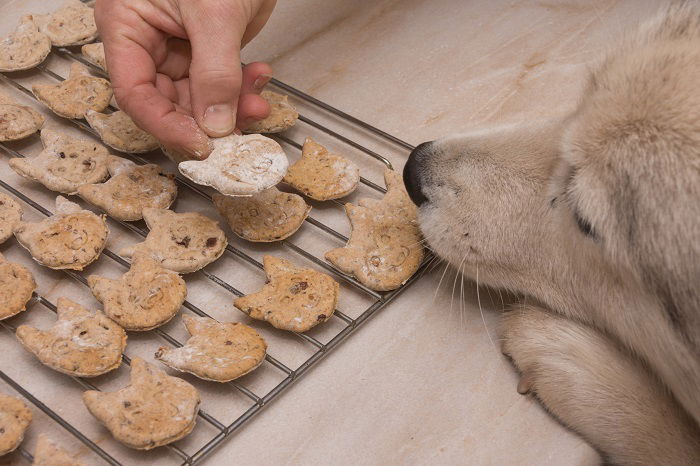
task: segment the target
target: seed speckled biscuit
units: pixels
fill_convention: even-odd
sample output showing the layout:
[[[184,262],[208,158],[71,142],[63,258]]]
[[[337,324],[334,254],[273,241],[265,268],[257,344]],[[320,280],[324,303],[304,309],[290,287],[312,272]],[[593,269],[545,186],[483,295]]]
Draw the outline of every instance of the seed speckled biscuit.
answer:
[[[23,210],[19,203],[15,199],[8,195],[0,192],[0,244],[3,243],[12,236],[13,231],[22,220]]]
[[[0,72],[7,72],[31,69],[44,61],[50,52],[51,48],[51,42],[49,38],[39,31],[33,20],[31,15],[26,15],[21,18],[20,23],[12,34],[0,40]]]
[[[251,195],[278,184],[284,176],[288,167],[288,160],[284,151],[276,141],[258,134],[240,136],[235,133],[225,137],[212,139],[213,150],[206,160],[190,160],[179,163],[178,168],[183,175],[198,184],[209,186],[226,195]]]
[[[37,84],[32,87],[32,91],[39,101],[45,104],[55,113],[60,116],[71,119],[79,119],[84,118],[88,110],[100,112],[104,110],[109,106],[112,95],[111,83],[105,79],[91,76],[87,68],[78,62],[71,64],[69,78],[62,82],[55,84]]]
[[[131,364],[131,378],[130,385],[115,392],[87,391],[83,393],[83,400],[90,413],[102,423],[111,432],[115,439],[132,448],[142,450],[148,450],[177,441],[191,432],[195,425],[200,402],[199,394],[194,387],[182,379],[170,376],[138,357],[133,357]]]
[[[33,16],[35,22],[42,33],[49,37],[53,45],[59,47],[65,46],[80,45],[93,41],[98,35],[97,29],[94,18],[94,11],[79,0],[66,0],[62,7],[49,14],[37,15]]]
[[[256,122],[247,128],[244,132],[249,133],[276,133],[281,132],[295,125],[299,116],[295,108],[288,101],[288,96],[277,93],[267,90],[261,92],[261,96],[267,101],[270,106],[270,112],[269,116],[262,120]]]
[[[0,93],[0,142],[20,140],[32,135],[41,129],[45,120],[43,116],[31,107],[21,105],[5,94]]]
[[[21,222],[14,231],[15,236],[21,246],[28,250],[34,259],[40,264],[56,270],[65,269],[82,270],[98,258],[105,246],[109,232],[106,223],[106,216],[97,216],[92,211],[82,210],[80,206],[58,195],[56,202],[56,212],[51,216],[37,223]]]
[[[45,434],[40,434],[34,454],[34,458],[32,466],[84,466],[84,463],[77,460],[65,450],[52,441]]]
[[[122,111],[117,111],[110,114],[99,113],[88,109],[85,118],[93,129],[97,132],[104,143],[109,146],[119,151],[127,153],[143,153],[153,151],[159,147],[159,143],[153,136],[139,128],[129,116]]]
[[[139,258],[132,263],[129,271],[116,280],[106,278],[94,275],[88,276],[88,283],[96,299],[103,304],[103,312],[110,318],[127,330],[134,331],[146,331],[157,327],[169,321],[179,310],[186,297],[186,286],[184,280],[175,272],[163,268],[154,261],[147,258]]]
[[[107,68],[103,43],[98,42],[96,43],[88,44],[81,46],[81,52],[85,59],[91,63],[95,65],[107,73]]]
[[[308,136],[304,143],[301,158],[289,168],[283,180],[302,193],[313,199],[322,201],[344,197],[353,192],[358,186],[360,179],[359,168],[352,162],[339,155],[331,153],[324,147],[316,142]]]
[[[149,207],[167,209],[174,201],[177,195],[177,188],[173,175],[164,173],[159,166],[154,164],[138,165],[128,160],[112,156],[108,161],[107,166],[111,177],[107,182],[99,184],[85,184],[79,187],[77,191],[82,198],[105,211],[108,215],[118,220],[127,221],[135,221],[143,218],[143,209]]]
[[[80,186],[87,183],[96,183],[104,181],[109,176],[108,163],[110,155],[106,148],[89,140],[77,138],[51,130],[46,129],[41,132],[41,138],[44,148],[37,156],[24,158],[13,158],[9,160],[10,167],[21,176],[39,182],[50,190],[66,194],[75,194]]]
[[[217,222],[196,212],[178,213],[166,209],[144,208],[143,217],[150,231],[144,242],[133,245],[121,250],[120,255],[130,258],[148,257],[168,269],[181,273],[193,273],[219,258],[223,253],[227,244],[227,239]]]
[[[4,394],[0,394],[0,456],[4,455],[13,451],[20,445],[24,437],[25,432],[32,420],[32,413],[24,402],[18,398],[10,396]]]
[[[335,310],[339,292],[339,284],[329,276],[315,270],[296,266],[289,261],[271,256],[264,256],[264,266],[269,282],[257,293],[237,298],[234,302],[234,306],[258,320],[264,320],[279,329],[297,332],[304,332],[329,319]]]
[[[154,357],[171,368],[184,372],[190,373],[204,380],[220,382],[228,382],[238,378],[250,372],[259,366],[264,360],[267,346],[263,338],[253,329],[241,323],[235,322],[223,323],[207,317],[197,317],[183,314],[182,320],[191,336],[183,347],[179,348],[160,347]]]
[[[273,242],[287,238],[298,230],[310,212],[311,206],[307,205],[303,198],[295,194],[282,192],[273,187],[249,197],[233,197],[217,194],[213,195],[213,201],[219,212],[223,216],[234,233],[244,239],[255,242]]]
[[[48,330],[41,330],[25,325],[18,326],[16,336],[25,348],[36,356],[42,363],[59,372],[78,377],[93,377],[106,373],[120,366],[127,338],[125,331],[118,325],[99,311],[91,311],[63,296],[57,300],[58,321]]]
[[[31,299],[33,293],[36,288],[36,284],[32,274],[27,268],[20,264],[8,262],[2,254],[0,254],[0,321],[13,316],[25,310],[27,302]]]
[[[423,258],[424,253],[417,221],[417,210],[407,194],[400,174],[388,169],[384,172],[388,191],[382,200],[361,199],[358,206],[347,203],[345,207],[352,226],[351,236],[346,246],[329,251],[325,254],[325,258],[340,270],[345,273],[354,275],[362,284],[376,291],[384,291],[396,289],[408,280],[417,270]]]

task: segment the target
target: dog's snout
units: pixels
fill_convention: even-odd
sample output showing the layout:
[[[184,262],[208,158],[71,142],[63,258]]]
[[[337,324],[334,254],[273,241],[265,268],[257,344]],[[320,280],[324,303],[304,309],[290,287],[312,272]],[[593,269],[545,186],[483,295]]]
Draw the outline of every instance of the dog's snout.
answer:
[[[424,168],[430,156],[432,142],[424,142],[416,147],[411,153],[404,167],[403,176],[405,186],[412,201],[419,206],[428,200],[422,190],[422,179],[424,175]]]

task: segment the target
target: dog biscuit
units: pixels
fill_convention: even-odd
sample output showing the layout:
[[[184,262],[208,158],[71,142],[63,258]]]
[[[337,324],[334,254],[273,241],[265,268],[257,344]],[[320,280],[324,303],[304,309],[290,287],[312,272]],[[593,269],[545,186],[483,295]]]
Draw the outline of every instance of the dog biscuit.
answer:
[[[75,62],[71,65],[69,78],[62,82],[55,84],[37,84],[32,87],[32,91],[38,100],[45,104],[55,113],[60,116],[71,119],[84,119],[88,110],[100,112],[104,110],[109,106],[112,95],[111,83],[105,79],[92,76],[84,65]]]
[[[132,448],[142,450],[148,450],[177,441],[191,432],[195,425],[200,402],[199,394],[193,386],[180,378],[170,376],[138,357],[133,357],[131,364],[131,376],[130,385],[115,392],[86,391],[83,395],[83,400],[89,412],[109,430],[115,439]]]
[[[278,143],[271,139],[257,134],[242,136],[233,134],[225,137],[212,139],[213,151],[205,160],[190,160],[179,163],[178,168],[183,175],[198,184],[209,186],[226,195],[251,195],[278,184],[284,176],[288,167],[288,160],[284,151]]]
[[[41,132],[41,138],[44,148],[37,156],[25,158],[13,158],[9,160],[10,167],[17,173],[25,178],[37,181],[50,190],[66,194],[76,194],[79,186],[88,183],[96,183],[104,181],[109,176],[108,163],[110,155],[106,148],[89,140],[76,138],[51,130],[46,129]]]
[[[29,270],[20,264],[8,262],[2,254],[0,254],[0,321],[18,314],[26,309],[26,304],[31,298],[36,287],[36,283],[33,276]]]
[[[109,232],[106,223],[105,215],[99,216],[88,210],[82,210],[80,206],[58,195],[56,201],[56,213],[50,217],[36,223],[21,222],[14,231],[15,236],[21,246],[28,250],[34,259],[40,264],[53,269],[61,269],[82,270],[98,258],[105,246]]]
[[[339,155],[331,153],[324,147],[309,137],[304,142],[301,158],[289,168],[283,180],[310,198],[322,201],[340,198],[352,193],[358,186],[360,179],[359,168],[352,162]]]
[[[23,441],[25,432],[32,420],[32,413],[24,402],[18,398],[10,396],[4,394],[0,394],[0,456],[7,454],[15,450]]]
[[[175,272],[163,268],[151,259],[145,258],[139,258],[132,263],[130,270],[116,280],[106,278],[94,275],[88,276],[88,283],[96,299],[103,304],[105,314],[125,329],[131,331],[146,331],[165,324],[178,312],[186,297],[186,286],[184,280]]]
[[[217,194],[213,195],[213,201],[219,212],[226,220],[228,224],[235,234],[244,239],[255,242],[272,242],[281,240],[289,237],[299,229],[311,210],[302,197],[295,194],[282,192],[273,187],[249,197],[233,197]]]
[[[41,330],[25,325],[18,326],[16,336],[25,348],[32,353],[45,365],[61,373],[79,377],[92,377],[104,374],[117,368],[121,364],[122,354],[126,345],[127,336],[124,330],[100,311],[91,311],[66,298],[62,297],[57,300],[57,311],[58,319],[49,330]]]
[[[32,466],[84,466],[84,463],[77,460],[65,450],[52,441],[45,434],[40,434],[35,451]]]
[[[110,114],[99,113],[92,110],[88,110],[85,117],[90,126],[97,132],[104,143],[109,146],[119,151],[127,153],[140,153],[151,152],[159,147],[159,143],[153,136],[139,128],[129,116],[122,111],[117,111]]]
[[[0,142],[20,140],[32,135],[41,129],[45,120],[43,116],[31,107],[20,105],[8,96],[0,93]]]
[[[85,184],[77,188],[78,195],[87,201],[105,211],[109,216],[122,221],[134,221],[143,219],[143,208],[154,208],[167,209],[174,201],[177,195],[177,188],[173,175],[164,173],[159,166],[154,164],[138,165],[128,160],[112,156],[106,164],[111,177],[107,182],[99,184]]]
[[[347,203],[345,207],[352,226],[351,236],[346,246],[329,251],[325,255],[326,259],[344,273],[354,275],[362,284],[376,291],[386,291],[396,289],[408,280],[418,270],[424,254],[417,219],[417,209],[408,196],[400,174],[388,169],[384,172],[388,191],[382,200],[361,199],[358,206]]]
[[[85,44],[94,40],[98,34],[94,18],[94,11],[79,0],[66,0],[62,7],[50,14],[38,15],[33,16],[35,22],[41,32],[50,38],[53,45],[59,47]]]
[[[99,68],[106,72],[107,72],[107,68],[105,56],[104,45],[100,42],[89,44],[81,46],[81,52],[85,59]]]
[[[270,106],[270,114],[264,119],[256,122],[247,128],[244,132],[249,133],[276,133],[281,132],[295,125],[299,116],[296,110],[288,101],[288,96],[277,93],[267,90],[261,92],[261,96],[267,101]]]
[[[183,347],[179,348],[160,347],[154,356],[167,366],[180,371],[190,373],[204,380],[220,382],[228,382],[238,378],[252,371],[262,363],[265,357],[267,345],[263,338],[251,328],[239,322],[224,323],[205,317],[198,317],[183,315],[182,319],[191,336]]]
[[[19,203],[12,197],[4,193],[0,193],[0,244],[3,243],[12,236],[13,231],[22,220],[23,210]]]
[[[289,261],[271,256],[264,256],[263,263],[269,282],[257,293],[237,298],[233,305],[254,319],[267,321],[274,327],[295,332],[304,332],[329,319],[335,310],[339,292],[339,284],[329,276],[315,270],[296,266]]]
[[[223,253],[227,245],[227,240],[225,234],[214,220],[195,212],[177,213],[167,209],[145,208],[143,212],[143,217],[150,231],[144,242],[125,248],[119,254],[128,258],[135,258],[145,257],[150,258],[166,268],[181,273],[193,273],[219,258]]]
[[[31,15],[27,15],[21,18],[20,23],[12,34],[0,40],[0,72],[7,72],[31,69],[43,62],[51,51],[51,42],[49,38],[39,31],[33,20]]]

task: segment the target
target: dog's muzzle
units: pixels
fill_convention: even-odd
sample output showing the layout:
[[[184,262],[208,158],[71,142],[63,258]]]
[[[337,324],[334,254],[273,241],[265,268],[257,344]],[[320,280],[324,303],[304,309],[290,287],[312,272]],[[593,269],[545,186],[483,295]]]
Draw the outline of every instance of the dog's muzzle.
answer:
[[[411,153],[405,165],[403,173],[403,180],[409,196],[414,203],[419,206],[428,200],[422,190],[422,182],[427,162],[430,158],[432,142],[426,142],[417,146]]]

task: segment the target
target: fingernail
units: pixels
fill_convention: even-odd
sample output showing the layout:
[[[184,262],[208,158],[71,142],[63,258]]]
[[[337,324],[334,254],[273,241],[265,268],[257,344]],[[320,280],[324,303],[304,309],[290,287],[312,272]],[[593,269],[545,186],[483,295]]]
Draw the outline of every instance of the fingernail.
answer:
[[[234,110],[232,105],[226,104],[211,105],[205,112],[203,119],[203,125],[207,131],[222,135],[230,134],[234,128]]]
[[[261,74],[255,80],[253,85],[254,89],[258,90],[262,90],[269,82],[272,78],[272,75],[268,74]]]

